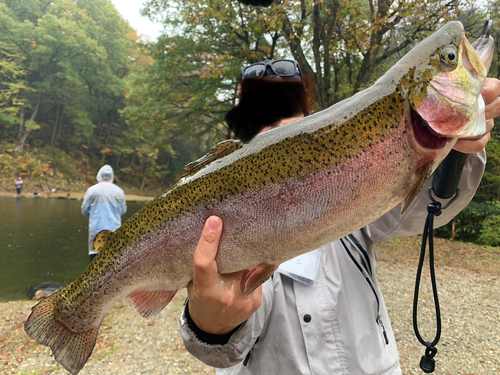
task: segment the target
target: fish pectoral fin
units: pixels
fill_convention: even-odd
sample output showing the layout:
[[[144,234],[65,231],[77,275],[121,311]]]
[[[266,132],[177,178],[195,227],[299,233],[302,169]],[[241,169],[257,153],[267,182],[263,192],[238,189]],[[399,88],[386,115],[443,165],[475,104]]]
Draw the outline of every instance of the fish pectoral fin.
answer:
[[[108,241],[113,232],[114,231],[108,230],[103,230],[98,233],[97,234],[94,238],[92,246],[93,247],[93,251],[98,252],[102,250]]]
[[[56,309],[56,303],[53,295],[40,302],[32,308],[32,312],[25,323],[25,331],[29,337],[36,340],[40,344],[45,345],[50,347],[55,357],[55,360],[62,364],[64,368],[74,375],[80,371],[87,361],[92,352],[96,342],[99,326],[90,329],[82,332],[73,332],[62,322],[56,319],[55,313]]]
[[[428,164],[421,168],[421,169],[418,173],[418,179],[405,199],[404,199],[401,211],[401,215],[406,211],[413,201],[422,189],[429,178],[433,172],[431,164]]]
[[[162,290],[137,290],[127,296],[132,301],[134,306],[140,314],[142,316],[145,318],[149,318],[153,317],[159,313],[171,300],[176,294],[177,290],[172,291]]]
[[[199,159],[188,164],[184,167],[185,173],[182,177],[186,177],[194,174],[200,170],[205,166],[217,159],[219,159],[237,150],[242,147],[241,141],[235,140],[226,140],[221,142],[216,145],[204,156]]]
[[[248,295],[250,294],[258,287],[271,277],[274,272],[278,267],[279,265],[262,263],[255,267],[246,271],[243,275],[241,281],[241,290],[243,294]]]

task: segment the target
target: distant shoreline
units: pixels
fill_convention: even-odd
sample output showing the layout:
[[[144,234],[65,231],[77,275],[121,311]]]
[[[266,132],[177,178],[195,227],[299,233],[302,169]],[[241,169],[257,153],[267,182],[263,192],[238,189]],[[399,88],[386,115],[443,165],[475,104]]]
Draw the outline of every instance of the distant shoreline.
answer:
[[[20,196],[22,198],[48,198],[63,199],[78,200],[82,200],[86,192],[60,191],[59,192],[53,193],[41,192],[35,195],[35,194],[31,192],[27,193],[22,192]],[[127,194],[125,191],[125,197],[127,202],[149,201],[153,199],[153,196],[144,196],[132,194]],[[0,197],[9,197],[16,198],[17,196],[15,192],[10,192],[0,191]]]

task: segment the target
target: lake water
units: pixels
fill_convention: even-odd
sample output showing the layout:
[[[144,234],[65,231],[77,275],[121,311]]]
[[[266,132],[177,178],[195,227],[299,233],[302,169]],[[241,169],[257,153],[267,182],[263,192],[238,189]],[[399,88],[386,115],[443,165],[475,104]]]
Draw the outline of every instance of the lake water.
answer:
[[[76,279],[88,264],[89,260],[87,245],[88,221],[80,212],[82,200],[34,198],[20,198],[0,197],[0,302],[23,299],[27,299],[26,290],[27,286],[44,282],[58,282],[65,285]],[[142,207],[146,202],[127,202],[127,212],[122,218],[123,222]]]

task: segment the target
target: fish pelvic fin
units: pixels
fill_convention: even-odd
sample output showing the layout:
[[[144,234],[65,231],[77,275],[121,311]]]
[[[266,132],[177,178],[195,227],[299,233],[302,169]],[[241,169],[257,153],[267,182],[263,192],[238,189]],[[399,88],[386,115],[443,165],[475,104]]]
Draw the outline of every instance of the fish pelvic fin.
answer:
[[[99,326],[84,332],[73,332],[62,323],[57,320],[55,316],[55,309],[56,303],[54,298],[51,296],[43,300],[33,307],[30,315],[24,325],[25,333],[40,344],[50,347],[54,355],[57,362],[61,363],[63,367],[73,375],[78,374],[85,364],[90,356],[96,343]]]
[[[407,196],[403,202],[401,211],[401,215],[407,210],[413,201],[422,189],[429,178],[433,171],[432,164],[428,164],[423,167],[417,172],[418,178],[416,182]]]
[[[278,267],[278,265],[272,264],[268,264],[262,263],[251,269],[247,270],[243,275],[241,281],[241,290],[244,295],[249,295],[258,287],[271,277]]]
[[[92,244],[93,250],[93,251],[98,252],[100,252],[105,246],[109,239],[113,233],[113,231],[109,230],[102,230],[95,236]]]
[[[142,317],[147,318],[153,317],[159,313],[162,309],[168,305],[168,304],[175,295],[177,290],[172,291],[158,290],[137,290],[127,296],[133,303],[134,307],[135,307]]]

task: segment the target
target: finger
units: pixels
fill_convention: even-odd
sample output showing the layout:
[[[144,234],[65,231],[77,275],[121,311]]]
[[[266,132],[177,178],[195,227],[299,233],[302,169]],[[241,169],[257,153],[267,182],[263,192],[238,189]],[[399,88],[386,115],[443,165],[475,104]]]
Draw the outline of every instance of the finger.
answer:
[[[500,116],[500,97],[496,96],[490,103],[485,106],[485,116],[487,120],[495,118],[499,116]]]
[[[254,311],[261,307],[262,302],[263,288],[263,287],[261,284],[259,287],[255,289],[255,291],[250,294],[250,296],[252,299],[252,303]]]
[[[200,240],[196,249],[193,261],[193,280],[197,289],[207,288],[217,284],[219,280],[219,276],[215,259],[222,230],[222,220],[216,216],[212,216],[206,221]]]
[[[499,80],[495,78],[487,78],[485,81],[483,88],[481,92],[481,93],[486,105],[490,103],[500,96],[500,80]]]
[[[464,140],[469,141],[479,140],[489,133],[490,133],[494,126],[494,120],[492,119],[486,120],[486,124],[485,122],[486,127],[485,132],[481,135],[477,136],[460,138],[457,142],[464,141]]]
[[[467,154],[472,154],[477,153],[484,149],[489,140],[491,136],[490,133],[484,135],[475,139],[459,139],[456,143],[453,148],[457,151]],[[492,119],[488,121],[493,121]]]

